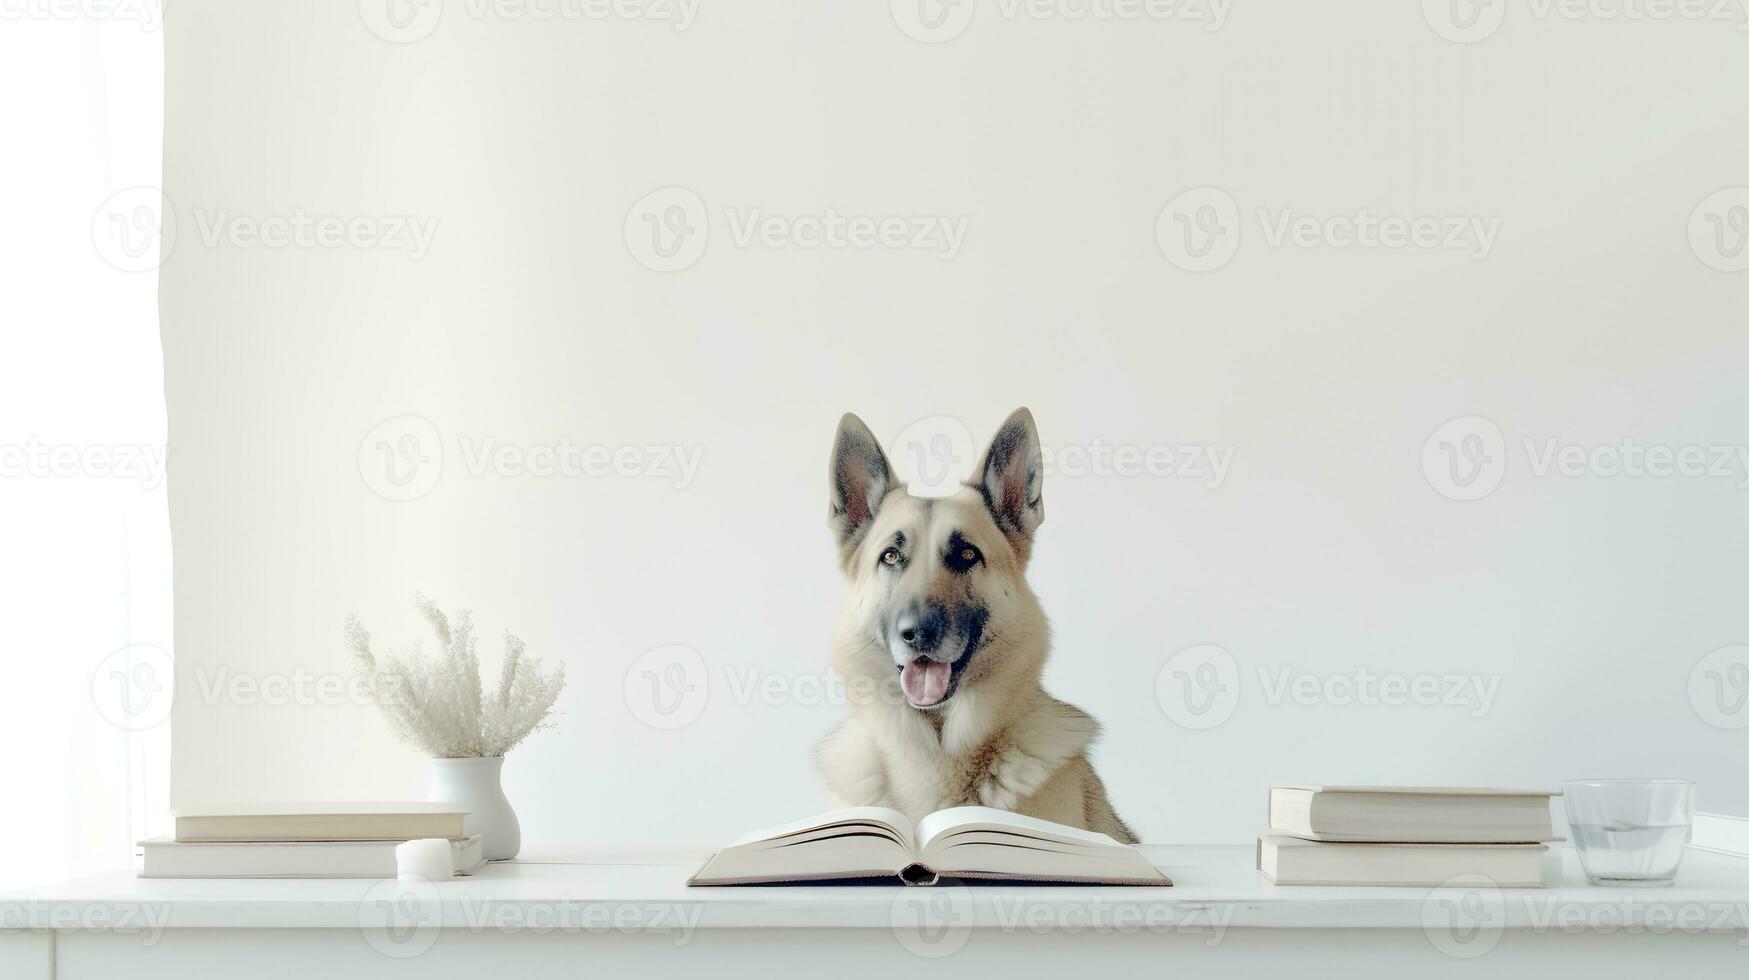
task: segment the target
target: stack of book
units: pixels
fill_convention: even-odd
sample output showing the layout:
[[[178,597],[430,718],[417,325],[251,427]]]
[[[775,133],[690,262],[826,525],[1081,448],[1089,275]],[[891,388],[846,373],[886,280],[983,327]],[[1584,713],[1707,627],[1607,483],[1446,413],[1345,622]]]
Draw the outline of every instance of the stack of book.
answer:
[[[480,836],[463,835],[465,812],[450,804],[420,803],[261,804],[196,807],[174,812],[175,835],[140,841],[143,878],[392,878],[397,874],[395,847],[411,839],[449,838],[456,874],[471,874],[485,862]]]
[[[1269,788],[1269,834],[1258,838],[1257,869],[1278,885],[1405,885],[1438,886],[1458,876],[1479,875],[1502,887],[1538,887],[1543,884],[1542,867],[1547,842],[1555,840],[1548,792],[1475,788],[1288,785]]]

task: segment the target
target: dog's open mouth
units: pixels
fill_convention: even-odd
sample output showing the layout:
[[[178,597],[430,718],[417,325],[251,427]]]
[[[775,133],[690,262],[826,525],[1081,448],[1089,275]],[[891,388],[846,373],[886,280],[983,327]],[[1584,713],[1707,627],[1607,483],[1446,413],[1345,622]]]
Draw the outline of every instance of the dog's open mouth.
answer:
[[[953,664],[931,660],[927,657],[919,657],[900,668],[900,684],[907,699],[915,707],[933,707],[946,700],[953,686]]]

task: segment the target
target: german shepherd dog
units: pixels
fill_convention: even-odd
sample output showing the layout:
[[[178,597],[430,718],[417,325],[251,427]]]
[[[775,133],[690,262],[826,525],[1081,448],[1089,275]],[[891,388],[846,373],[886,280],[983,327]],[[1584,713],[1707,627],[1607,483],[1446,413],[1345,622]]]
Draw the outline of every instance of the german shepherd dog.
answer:
[[[948,497],[915,497],[896,481],[887,457],[866,425],[852,413],[841,419],[830,461],[830,521],[850,588],[834,628],[834,658],[848,690],[871,695],[851,698],[850,717],[819,744],[816,755],[835,806],[879,805],[899,809],[914,820],[943,807],[980,804],[1108,834],[1129,844],[1137,838],[1115,812],[1086,754],[1100,729],[1088,714],[1043,692],[1040,675],[1048,652],[1049,623],[1023,575],[1043,516],[1040,444],[1032,414],[1021,407],[1002,424],[968,484]]]

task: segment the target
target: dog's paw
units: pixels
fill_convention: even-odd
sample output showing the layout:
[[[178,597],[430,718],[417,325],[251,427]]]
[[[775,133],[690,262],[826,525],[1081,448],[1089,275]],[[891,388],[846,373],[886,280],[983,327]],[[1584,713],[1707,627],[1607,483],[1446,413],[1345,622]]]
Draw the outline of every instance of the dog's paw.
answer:
[[[887,779],[878,753],[869,741],[861,737],[852,723],[847,723],[823,739],[816,748],[816,761],[825,779],[831,798],[842,803],[833,807],[880,805],[887,795]]]
[[[1038,791],[1050,777],[1051,769],[1042,761],[1022,751],[1010,748],[1001,753],[978,788],[978,798],[983,805],[998,809],[1011,810]]]

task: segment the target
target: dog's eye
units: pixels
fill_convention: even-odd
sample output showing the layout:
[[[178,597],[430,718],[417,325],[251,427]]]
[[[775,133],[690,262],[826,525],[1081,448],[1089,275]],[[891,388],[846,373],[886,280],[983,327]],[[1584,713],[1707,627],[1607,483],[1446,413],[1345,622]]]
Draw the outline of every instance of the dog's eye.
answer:
[[[881,561],[884,565],[891,566],[897,566],[901,557],[899,551],[895,548],[890,547],[881,554]]]
[[[983,557],[979,549],[967,540],[960,533],[956,532],[949,536],[941,556],[942,563],[949,571],[959,574],[968,573],[982,561]]]

